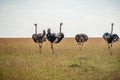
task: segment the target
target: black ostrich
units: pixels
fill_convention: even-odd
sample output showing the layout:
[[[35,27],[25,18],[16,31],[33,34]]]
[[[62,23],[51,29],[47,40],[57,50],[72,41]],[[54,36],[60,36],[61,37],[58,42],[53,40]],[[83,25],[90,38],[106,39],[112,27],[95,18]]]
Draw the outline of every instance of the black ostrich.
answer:
[[[75,37],[75,39],[78,45],[82,45],[83,47],[83,43],[87,41],[88,40],[88,36],[86,34],[80,33],[82,34],[77,34]]]
[[[43,35],[42,33],[37,34],[37,24],[33,24],[35,25],[35,32],[32,36],[32,40],[33,39],[35,43],[38,43],[39,47],[42,48],[42,44],[45,40],[46,42],[46,36],[45,38],[46,33],[44,29],[43,31]]]
[[[48,27],[47,33],[47,37],[48,41],[52,42],[51,43],[51,47],[53,54],[54,52],[53,43],[59,43],[64,37],[64,35],[61,31],[62,22],[61,24],[60,22],[60,32],[57,34],[55,33],[51,33],[51,29],[49,28]]]
[[[106,41],[108,45],[109,52],[112,56],[112,49],[111,51],[112,47],[112,43],[116,42],[116,40],[117,42],[119,38],[117,34],[113,34],[113,22],[111,25],[111,33],[107,33],[107,32],[103,34],[103,37],[105,41]]]

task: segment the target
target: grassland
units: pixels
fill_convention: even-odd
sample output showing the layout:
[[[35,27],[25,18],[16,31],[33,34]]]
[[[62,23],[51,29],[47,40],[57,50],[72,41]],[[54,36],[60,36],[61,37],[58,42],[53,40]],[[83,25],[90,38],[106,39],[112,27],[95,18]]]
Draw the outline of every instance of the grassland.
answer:
[[[17,38],[19,39],[0,39],[0,80],[120,80],[120,41],[117,42],[113,44],[113,55],[111,56],[108,51],[107,46],[105,42],[102,38],[91,38],[85,43],[83,47],[82,46],[78,46],[73,38],[67,38],[63,39],[61,43],[57,44],[54,44],[55,53],[53,55],[50,48],[50,44],[48,41],[43,44],[42,50],[41,52],[37,44],[34,43],[32,39],[28,38],[21,39]]]

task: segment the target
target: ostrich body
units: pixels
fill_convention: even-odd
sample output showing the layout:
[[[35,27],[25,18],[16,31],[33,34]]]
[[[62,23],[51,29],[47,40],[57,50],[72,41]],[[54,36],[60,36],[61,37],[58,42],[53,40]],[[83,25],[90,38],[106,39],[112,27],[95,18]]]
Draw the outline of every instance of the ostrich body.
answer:
[[[112,55],[112,49],[111,51],[112,45],[112,43],[116,42],[116,40],[117,42],[119,38],[117,34],[113,34],[113,22],[111,25],[111,33],[104,33],[103,35],[103,39],[107,42],[110,54]]]
[[[61,24],[60,22],[60,32],[58,34],[54,33],[51,33],[51,29],[49,28],[48,27],[47,33],[47,37],[48,41],[52,42],[51,43],[51,48],[53,53],[54,53],[53,44],[54,43],[59,43],[64,37],[64,35],[61,31],[62,22]]]
[[[119,38],[117,34],[104,33],[103,37],[105,41],[109,44],[111,44],[117,41],[118,41]]]
[[[88,40],[88,36],[85,34],[77,34],[75,37],[75,39],[78,45],[84,45],[82,44]]]
[[[45,34],[46,34],[45,30],[43,30],[43,34],[41,33],[37,34],[37,24],[33,24],[35,25],[35,34],[32,35],[32,38],[36,44],[37,42],[40,48],[42,47],[42,44],[45,40],[46,42],[46,39]]]

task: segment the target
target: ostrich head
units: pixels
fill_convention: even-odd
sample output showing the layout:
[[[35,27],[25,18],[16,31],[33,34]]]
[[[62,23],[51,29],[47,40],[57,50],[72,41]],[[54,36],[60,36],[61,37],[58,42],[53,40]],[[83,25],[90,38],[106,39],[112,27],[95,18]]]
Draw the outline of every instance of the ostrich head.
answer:
[[[62,24],[64,23],[60,23],[60,26],[64,25]]]
[[[37,26],[36,22],[34,25]]]
[[[52,29],[48,28],[47,33],[50,34],[51,34],[51,30]]]

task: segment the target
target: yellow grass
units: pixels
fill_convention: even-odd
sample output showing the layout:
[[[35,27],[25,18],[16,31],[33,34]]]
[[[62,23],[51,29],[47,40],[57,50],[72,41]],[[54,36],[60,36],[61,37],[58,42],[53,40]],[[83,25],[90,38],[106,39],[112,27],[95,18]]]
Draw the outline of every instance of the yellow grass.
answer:
[[[108,50],[107,45],[103,39],[101,38],[91,38],[85,43],[83,47],[82,46],[78,46],[73,38],[66,38],[62,40],[63,41],[58,44],[54,44],[55,53],[53,55],[50,48],[50,44],[48,41],[44,43],[43,44],[42,50],[41,52],[37,44],[34,43],[32,39],[28,38],[22,38],[24,39],[17,38],[19,39],[0,39],[0,80],[120,80],[120,41],[117,42],[113,44],[113,54],[112,56],[110,55]]]

